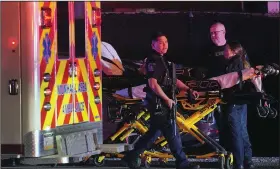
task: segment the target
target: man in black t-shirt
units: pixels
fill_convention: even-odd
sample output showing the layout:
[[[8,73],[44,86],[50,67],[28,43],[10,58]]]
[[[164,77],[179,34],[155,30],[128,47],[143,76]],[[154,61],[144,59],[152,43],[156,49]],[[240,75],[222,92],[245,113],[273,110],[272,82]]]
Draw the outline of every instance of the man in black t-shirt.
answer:
[[[207,59],[209,61],[207,66],[209,71],[208,77],[213,77],[218,76],[224,74],[225,67],[226,63],[226,59],[224,59],[224,51],[227,41],[225,37],[226,32],[225,27],[222,23],[214,23],[210,28],[210,33],[211,39],[213,43],[210,48],[209,51],[209,55]]]
[[[210,28],[210,34],[212,42],[213,42],[208,50],[208,55],[206,59],[207,60],[206,65],[205,65],[208,71],[207,76],[209,78],[219,76],[225,74],[226,60],[224,57],[224,50],[227,43],[227,41],[225,37],[226,33],[226,31],[225,26],[221,23],[217,22],[219,23],[214,23]],[[228,127],[226,123],[227,121],[227,117],[223,112],[223,106],[218,106],[218,108],[214,110],[214,117],[215,117],[219,132],[219,141],[222,146],[227,150],[230,148],[228,143],[228,141],[229,143],[227,131],[228,133]]]
[[[224,51],[227,41],[225,37],[226,32],[225,27],[222,23],[216,23],[210,26],[210,35],[212,43],[211,44],[207,44],[207,46],[203,46],[204,50],[198,49],[195,55],[196,64],[195,62],[195,67],[199,67],[196,71],[206,70],[205,74],[206,78],[210,78],[222,75],[224,74],[224,72],[226,64],[226,59],[224,59]]]

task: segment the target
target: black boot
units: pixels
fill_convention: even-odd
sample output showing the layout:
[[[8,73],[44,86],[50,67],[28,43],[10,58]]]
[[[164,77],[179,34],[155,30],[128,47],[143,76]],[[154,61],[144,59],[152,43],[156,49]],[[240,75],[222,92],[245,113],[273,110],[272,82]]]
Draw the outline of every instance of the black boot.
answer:
[[[131,169],[141,169],[141,161],[138,161],[141,159],[137,158],[132,158],[131,156],[127,155],[125,155],[122,159],[122,163],[126,164],[128,168],[129,167]]]
[[[244,169],[244,166],[242,165],[238,165],[234,166],[234,169]]]
[[[245,161],[244,164],[244,168],[247,169],[251,169],[255,168],[255,167],[252,160],[248,160],[250,161]]]
[[[200,166],[199,165],[189,164],[188,165],[186,169],[200,169]]]

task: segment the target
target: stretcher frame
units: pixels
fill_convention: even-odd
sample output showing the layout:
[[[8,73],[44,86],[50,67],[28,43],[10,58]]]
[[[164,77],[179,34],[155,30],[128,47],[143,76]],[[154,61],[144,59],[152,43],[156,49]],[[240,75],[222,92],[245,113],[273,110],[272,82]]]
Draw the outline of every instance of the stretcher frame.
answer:
[[[186,154],[187,158],[205,159],[214,158],[218,158],[219,164],[221,169],[228,169],[232,168],[233,164],[233,157],[232,153],[228,152],[220,145],[214,140],[205,134],[197,128],[195,124],[208,115],[216,109],[218,104],[222,103],[222,100],[218,91],[210,93],[208,91],[206,95],[204,91],[204,97],[200,97],[195,104],[189,104],[187,98],[182,92],[177,95],[177,99],[178,104],[181,104],[184,110],[197,110],[193,114],[186,118],[178,112],[176,114],[176,118],[177,124],[181,133],[188,133],[195,137],[201,144],[207,144],[213,147],[215,151],[209,153],[198,155],[194,155]],[[137,131],[141,135],[145,134],[149,130],[145,123],[150,119],[150,114],[144,109],[136,116],[135,120],[128,123],[127,122],[110,137],[109,138],[111,144],[117,141],[125,141],[125,139],[129,137],[132,132]],[[174,158],[171,153],[157,151],[153,151],[147,150],[140,156],[139,161],[139,166],[143,162],[144,166],[148,169],[154,158],[158,160],[164,166],[169,160]],[[121,158],[125,155],[121,153],[109,153],[96,156],[95,155],[94,164],[98,166],[103,166],[105,162],[105,158]],[[138,104],[143,100],[140,99],[128,99],[117,94],[113,94],[117,102],[129,105]],[[156,140],[154,144],[162,147],[166,146],[167,142],[163,136],[161,136]]]

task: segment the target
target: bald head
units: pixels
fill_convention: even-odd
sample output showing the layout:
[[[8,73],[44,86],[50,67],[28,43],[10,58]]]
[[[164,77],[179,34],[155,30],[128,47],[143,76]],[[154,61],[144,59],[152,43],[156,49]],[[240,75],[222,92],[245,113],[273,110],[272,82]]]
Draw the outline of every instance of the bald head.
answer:
[[[215,23],[212,25],[211,26],[210,31],[211,29],[215,29],[224,30],[225,32],[225,27],[222,23],[218,22],[216,23]]]
[[[225,26],[222,23],[218,22],[214,24],[210,27],[210,33],[212,42],[217,46],[222,46],[226,44],[225,34],[226,34]]]

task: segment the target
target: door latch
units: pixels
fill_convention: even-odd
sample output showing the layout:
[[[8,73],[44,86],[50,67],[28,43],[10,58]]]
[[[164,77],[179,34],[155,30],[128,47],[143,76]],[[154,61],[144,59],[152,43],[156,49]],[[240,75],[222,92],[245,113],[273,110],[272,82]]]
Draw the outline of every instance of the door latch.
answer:
[[[19,87],[18,80],[16,79],[13,79],[9,80],[9,94],[12,95],[18,95]]]
[[[74,77],[72,76],[76,77],[77,75],[77,66],[75,61],[74,63],[70,63],[69,65],[69,69],[68,72],[70,77]]]

